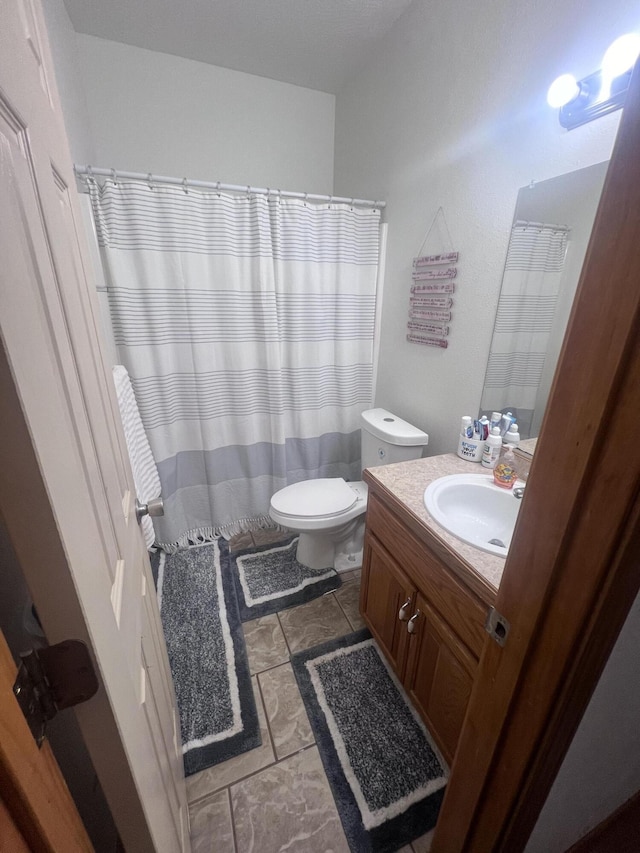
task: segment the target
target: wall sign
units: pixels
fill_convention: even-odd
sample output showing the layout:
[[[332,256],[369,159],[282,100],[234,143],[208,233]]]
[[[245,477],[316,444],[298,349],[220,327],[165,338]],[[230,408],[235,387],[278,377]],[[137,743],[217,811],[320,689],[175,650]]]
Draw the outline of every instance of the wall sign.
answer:
[[[455,283],[459,254],[456,250],[445,253],[417,256],[413,262],[406,340],[410,342],[434,347],[447,348],[453,301],[452,295],[455,291]],[[450,242],[450,235],[445,221],[442,207],[440,207],[422,244],[423,249],[440,216]]]

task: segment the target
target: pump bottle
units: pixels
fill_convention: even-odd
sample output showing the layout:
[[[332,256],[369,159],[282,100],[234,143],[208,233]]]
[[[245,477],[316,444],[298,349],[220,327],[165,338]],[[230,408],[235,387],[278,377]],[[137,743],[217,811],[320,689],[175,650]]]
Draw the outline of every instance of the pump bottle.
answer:
[[[493,469],[498,461],[502,447],[502,440],[499,425],[492,428],[490,435],[487,438],[484,443],[482,459],[482,465],[487,468]]]
[[[494,481],[499,487],[512,489],[517,478],[517,472],[515,466],[515,462],[514,445],[505,444],[493,470]]]

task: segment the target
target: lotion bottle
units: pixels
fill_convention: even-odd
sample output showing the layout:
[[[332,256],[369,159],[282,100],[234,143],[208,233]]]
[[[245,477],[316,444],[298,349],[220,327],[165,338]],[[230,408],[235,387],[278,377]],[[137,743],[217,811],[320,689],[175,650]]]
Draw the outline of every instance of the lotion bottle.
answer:
[[[482,459],[482,465],[487,468],[493,469],[498,461],[502,447],[502,440],[499,426],[494,426],[484,443]]]
[[[514,447],[518,447],[520,440],[520,436],[517,423],[512,423],[504,437],[504,442],[513,446]]]

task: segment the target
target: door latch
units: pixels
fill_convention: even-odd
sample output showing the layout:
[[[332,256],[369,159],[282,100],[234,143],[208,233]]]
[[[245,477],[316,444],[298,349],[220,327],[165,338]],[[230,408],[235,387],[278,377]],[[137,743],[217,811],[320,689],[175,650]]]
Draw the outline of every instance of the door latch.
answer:
[[[137,523],[140,524],[143,517],[147,515],[151,517],[160,517],[164,515],[164,509],[163,500],[161,497],[154,499],[145,504],[141,503],[136,497],[135,506],[135,511]]]
[[[510,630],[510,624],[506,618],[493,607],[491,607],[488,612],[485,624],[485,630],[500,646],[504,647]]]
[[[33,649],[20,655],[21,661],[13,688],[14,693],[36,742],[40,748],[45,737],[47,723],[59,711],[86,701],[97,692],[99,683],[86,645],[78,640],[69,640],[40,649]]]

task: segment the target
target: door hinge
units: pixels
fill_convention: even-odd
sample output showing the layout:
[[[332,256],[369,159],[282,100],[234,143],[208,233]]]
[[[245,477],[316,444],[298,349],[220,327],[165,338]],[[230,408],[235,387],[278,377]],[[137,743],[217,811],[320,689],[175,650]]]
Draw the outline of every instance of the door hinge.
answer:
[[[510,630],[510,624],[506,618],[493,607],[491,607],[488,612],[485,624],[485,630],[500,646],[504,647]]]
[[[33,649],[20,655],[21,661],[13,688],[14,693],[36,742],[40,747],[45,737],[47,721],[53,718],[57,712],[88,700],[96,693],[99,683],[86,645],[78,640],[68,640],[57,644],[39,649]]]

